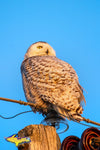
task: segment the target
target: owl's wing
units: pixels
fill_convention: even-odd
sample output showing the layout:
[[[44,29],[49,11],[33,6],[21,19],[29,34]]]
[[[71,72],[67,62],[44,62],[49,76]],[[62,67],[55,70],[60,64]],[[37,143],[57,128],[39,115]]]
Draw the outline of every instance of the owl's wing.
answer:
[[[75,110],[79,108],[82,100],[86,101],[85,100],[81,86],[79,84],[77,75],[74,69],[67,63],[53,56],[34,56],[27,59],[22,63],[21,70],[23,78],[24,90],[25,91],[27,100],[33,102],[33,100],[34,98],[34,102],[39,103],[37,104],[45,105],[45,109],[50,104],[52,104],[61,108],[68,110]],[[36,94],[36,98],[35,96]]]

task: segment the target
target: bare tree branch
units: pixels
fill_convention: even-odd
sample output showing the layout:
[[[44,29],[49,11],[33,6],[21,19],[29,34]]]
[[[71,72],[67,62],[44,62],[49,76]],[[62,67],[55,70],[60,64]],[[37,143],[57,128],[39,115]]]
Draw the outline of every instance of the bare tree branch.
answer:
[[[15,100],[6,98],[0,97],[0,101],[1,100],[9,102],[18,103],[18,104],[27,106],[27,105],[35,107],[37,106],[33,103],[27,102],[26,102],[19,100]]]

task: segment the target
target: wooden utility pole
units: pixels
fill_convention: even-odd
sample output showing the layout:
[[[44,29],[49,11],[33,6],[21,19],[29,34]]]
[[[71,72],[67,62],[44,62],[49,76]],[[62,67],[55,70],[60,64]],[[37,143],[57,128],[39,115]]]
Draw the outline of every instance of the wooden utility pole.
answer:
[[[56,129],[54,127],[50,126],[45,126],[41,124],[39,125],[30,125],[19,131],[18,134],[19,137],[30,137],[31,141],[30,143],[25,143],[19,146],[18,149],[19,150],[60,150],[61,146],[60,138],[59,137],[57,133],[56,134]]]

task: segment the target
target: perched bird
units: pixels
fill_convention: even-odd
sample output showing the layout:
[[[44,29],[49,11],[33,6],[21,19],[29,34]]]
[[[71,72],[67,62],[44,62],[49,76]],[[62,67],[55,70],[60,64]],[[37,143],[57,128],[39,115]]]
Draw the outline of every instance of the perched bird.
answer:
[[[48,117],[57,116],[64,118],[65,117],[71,120],[82,121],[83,119],[81,115],[83,111],[82,105],[82,101],[86,102],[83,94],[83,90],[79,83],[77,74],[70,64],[67,63],[57,58],[54,50],[48,43],[44,42],[36,42],[29,47],[25,55],[24,60],[22,63],[21,68],[22,79],[23,83],[23,87],[27,101],[33,103],[34,103],[35,107],[32,107],[33,112],[38,112]]]

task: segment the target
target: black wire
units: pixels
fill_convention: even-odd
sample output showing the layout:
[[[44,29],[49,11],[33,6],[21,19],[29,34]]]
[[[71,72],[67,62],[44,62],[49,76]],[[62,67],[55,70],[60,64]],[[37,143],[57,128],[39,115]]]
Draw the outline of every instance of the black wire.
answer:
[[[20,115],[25,113],[32,112],[32,110],[28,111],[26,111],[22,112],[10,117],[5,117],[1,115],[0,116],[1,118],[6,119],[12,119]]]

